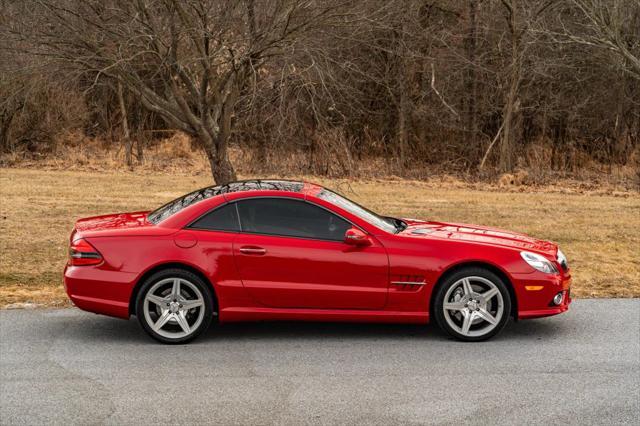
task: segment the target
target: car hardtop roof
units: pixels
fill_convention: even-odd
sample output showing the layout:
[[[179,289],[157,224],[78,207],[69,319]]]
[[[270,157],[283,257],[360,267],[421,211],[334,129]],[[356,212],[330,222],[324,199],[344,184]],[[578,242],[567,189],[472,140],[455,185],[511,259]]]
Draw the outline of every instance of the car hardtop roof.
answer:
[[[297,193],[317,192],[320,186],[309,182],[292,180],[278,179],[252,179],[248,180],[244,180],[231,182],[226,184],[207,187],[205,190],[213,192],[216,195],[220,195],[239,192],[260,191],[277,191]]]
[[[205,187],[185,195],[166,204],[150,213],[146,218],[151,222],[156,224],[175,215],[180,216],[180,212],[191,206],[199,203],[205,200],[221,197],[228,201],[227,194],[247,192],[268,191],[268,192],[279,191],[290,194],[299,193],[303,195],[305,199],[309,195],[315,195],[322,191],[322,187],[314,184],[301,181],[297,181],[277,179],[254,179],[232,182],[222,185]],[[231,197],[234,199],[238,197]]]

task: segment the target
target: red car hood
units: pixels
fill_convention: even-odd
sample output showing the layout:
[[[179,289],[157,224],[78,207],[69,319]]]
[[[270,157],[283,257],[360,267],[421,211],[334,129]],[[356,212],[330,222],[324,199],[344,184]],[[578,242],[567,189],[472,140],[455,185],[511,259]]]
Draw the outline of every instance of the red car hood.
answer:
[[[75,230],[79,232],[92,231],[111,230],[117,228],[134,228],[155,226],[146,220],[148,212],[131,212],[129,213],[125,213],[111,214],[91,217],[80,219],[75,223]]]
[[[555,259],[557,252],[557,245],[551,242],[533,238],[524,234],[493,228],[475,225],[437,222],[420,221],[411,219],[403,219],[408,225],[407,229],[402,231],[401,235],[415,237],[438,238],[456,240],[475,243],[496,245],[518,249],[534,251]]]

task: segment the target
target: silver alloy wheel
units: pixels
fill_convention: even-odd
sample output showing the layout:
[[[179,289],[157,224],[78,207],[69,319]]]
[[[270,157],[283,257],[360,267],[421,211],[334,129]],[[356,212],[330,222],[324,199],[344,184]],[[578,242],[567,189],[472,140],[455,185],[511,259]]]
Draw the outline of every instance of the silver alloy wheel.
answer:
[[[449,326],[462,335],[470,337],[481,337],[492,331],[500,322],[504,314],[504,300],[497,286],[491,281],[485,278],[477,276],[469,276],[456,281],[448,290],[444,297],[443,310],[445,319]]]
[[[143,310],[146,322],[152,330],[161,336],[170,339],[177,339],[190,335],[199,327],[203,320],[205,312],[203,295],[196,285],[185,279],[176,277],[160,280],[151,287],[145,296]]]

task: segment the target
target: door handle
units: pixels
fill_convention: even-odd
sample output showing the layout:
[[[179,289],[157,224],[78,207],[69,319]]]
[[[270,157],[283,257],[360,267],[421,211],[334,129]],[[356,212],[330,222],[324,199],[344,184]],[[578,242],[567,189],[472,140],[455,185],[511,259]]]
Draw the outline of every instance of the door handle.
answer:
[[[242,253],[245,254],[258,255],[262,255],[266,254],[266,249],[259,247],[242,247],[238,250]]]

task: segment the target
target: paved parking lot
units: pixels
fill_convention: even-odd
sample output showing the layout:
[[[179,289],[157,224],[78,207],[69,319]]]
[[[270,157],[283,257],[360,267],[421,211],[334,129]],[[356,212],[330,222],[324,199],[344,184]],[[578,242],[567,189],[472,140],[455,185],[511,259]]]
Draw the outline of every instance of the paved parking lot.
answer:
[[[8,424],[74,423],[79,424],[298,424],[498,424],[586,424],[636,423],[640,415],[640,299],[577,300],[567,314],[551,318],[511,323],[497,339],[482,343],[461,343],[448,339],[431,327],[394,325],[285,323],[232,324],[215,327],[194,343],[183,346],[165,346],[154,343],[142,331],[135,320],[125,321],[85,313],[75,309],[0,311],[0,423]]]

